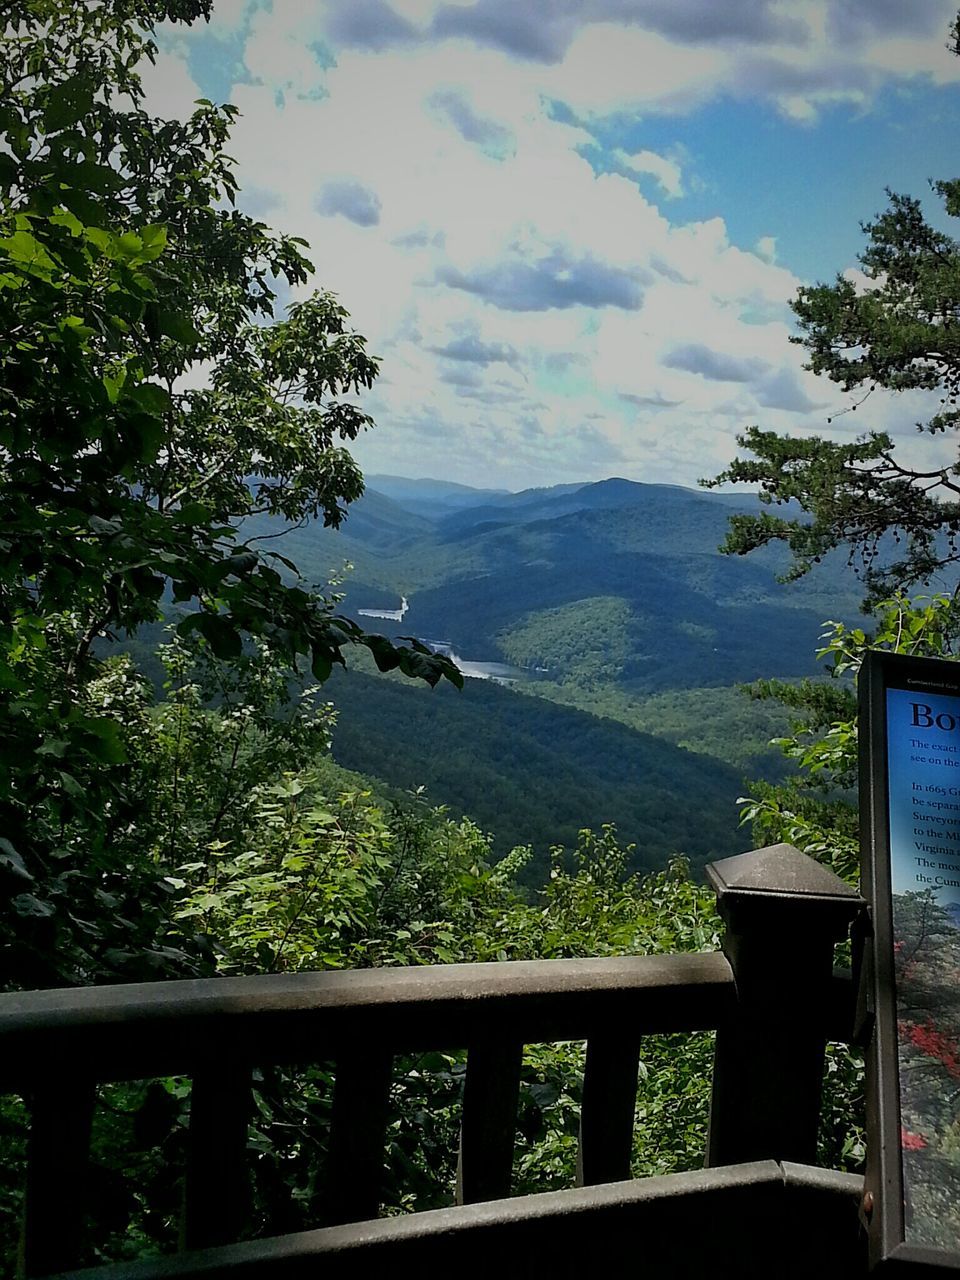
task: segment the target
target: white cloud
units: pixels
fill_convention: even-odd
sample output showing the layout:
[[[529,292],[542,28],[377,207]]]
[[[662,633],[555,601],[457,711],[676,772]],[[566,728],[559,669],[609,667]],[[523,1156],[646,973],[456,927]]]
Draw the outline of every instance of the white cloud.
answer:
[[[626,107],[654,106],[658,110],[685,110],[712,97],[723,81],[731,59],[722,47],[703,48],[674,44],[659,35],[634,28],[625,29],[612,24],[584,28],[571,45],[562,64],[544,70],[543,85],[579,112],[600,115]]]
[[[870,36],[879,61],[842,57],[828,47],[828,5],[790,0],[776,11],[802,18],[811,37],[808,47],[768,39],[762,51],[734,40],[682,40],[612,21],[575,26],[558,62],[525,60],[463,36],[437,41],[424,37],[439,7],[436,0],[394,0],[393,44],[382,48],[374,24],[380,0],[362,7],[279,5],[252,13],[245,61],[254,83],[235,84],[231,97],[242,112],[228,149],[237,160],[241,186],[254,192],[271,225],[310,240],[318,285],[338,292],[383,365],[383,375],[365,403],[381,425],[355,447],[360,464],[374,470],[438,470],[460,481],[517,486],[619,473],[689,483],[720,470],[734,452],[733,436],[750,422],[844,437],[867,426],[865,409],[825,423],[846,402],[839,390],[803,370],[787,304],[801,282],[777,261],[777,236],[764,234],[749,251],[732,243],[723,217],[673,223],[664,213],[690,186],[689,165],[674,151],[641,149],[615,157],[631,174],[596,174],[580,151],[591,135],[552,113],[548,100],[560,100],[585,119],[613,111],[686,111],[718,94],[757,95],[801,121],[839,94],[864,95],[900,65],[937,77],[957,70],[902,36]],[[200,95],[182,58],[166,52],[149,80],[151,106],[175,114]],[[323,67],[311,49],[335,8],[358,44],[335,48],[336,66]],[[895,423],[903,405],[878,396],[870,401],[871,422]],[[229,20],[237,30],[243,6],[236,0]]]
[[[309,6],[303,9],[298,5],[285,5],[254,11],[246,47],[245,62],[250,75],[270,87],[272,92],[305,96],[322,94],[325,83],[325,72],[310,46],[321,33]]]
[[[158,117],[185,120],[194,112],[196,100],[204,96],[191,76],[184,58],[173,52],[159,51],[155,63],[144,62],[139,71],[150,110]]]
[[[636,174],[648,174],[653,175],[667,196],[675,198],[684,195],[681,166],[675,161],[649,150],[642,150],[632,153],[618,151],[615,157]]]
[[[818,117],[818,108],[812,98],[798,94],[789,94],[778,97],[777,104],[784,115],[788,118],[799,123],[812,124]]]

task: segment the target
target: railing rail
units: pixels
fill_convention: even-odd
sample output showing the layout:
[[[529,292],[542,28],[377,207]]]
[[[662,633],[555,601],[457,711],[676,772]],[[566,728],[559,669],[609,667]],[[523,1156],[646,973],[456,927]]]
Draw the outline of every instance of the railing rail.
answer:
[[[628,1016],[630,1030],[639,1035],[715,1028],[735,1001],[732,967],[722,952],[711,953],[449,965],[204,979],[15,993],[0,995],[0,1091],[19,1092],[56,1057],[102,1082],[191,1073],[218,1059],[251,1064],[313,1062],[360,1042],[388,1043],[395,1053],[489,1043],[491,1038],[519,1037],[523,1043],[587,1039],[608,1029],[621,1032]]]
[[[628,1179],[639,1053],[644,1035],[718,1030],[708,1163],[723,1166],[756,1159],[803,1160],[814,1145],[824,1042],[849,1038],[854,1006],[849,978],[831,971],[833,948],[860,902],[855,894],[796,851],[780,846],[716,865],[714,877],[727,930],[724,953],[476,964],[197,980],[0,995],[0,1090],[26,1096],[32,1117],[21,1273],[34,1277],[69,1268],[82,1254],[84,1172],[96,1086],[101,1083],[189,1075],[192,1085],[182,1238],[185,1249],[226,1244],[241,1236],[249,1191],[245,1154],[252,1068],[333,1061],[335,1078],[324,1219],[328,1224],[360,1221],[377,1215],[393,1056],[429,1050],[467,1049],[456,1198],[463,1205],[509,1196],[523,1046],[543,1042],[586,1041],[577,1181],[584,1186]],[[784,1121],[783,1079],[801,1100],[799,1118]]]
[[[110,1267],[89,1274],[89,1280],[241,1280],[347,1280],[366,1275],[424,1276],[437,1274],[527,1276],[546,1274],[553,1280],[583,1280],[583,1276],[662,1275],[673,1280],[857,1280],[866,1276],[865,1246],[857,1224],[863,1181],[851,1175],[791,1164],[764,1161],[437,1210],[219,1247],[178,1259],[175,1272],[165,1260]]]

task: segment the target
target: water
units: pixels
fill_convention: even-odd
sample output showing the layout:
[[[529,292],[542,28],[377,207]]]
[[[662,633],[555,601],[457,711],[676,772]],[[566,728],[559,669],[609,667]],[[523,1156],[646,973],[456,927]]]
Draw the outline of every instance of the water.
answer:
[[[492,681],[504,684],[511,684],[529,677],[529,673],[520,668],[505,663],[476,661],[465,659],[455,652],[450,644],[445,641],[424,640],[423,643],[436,653],[442,654],[450,658],[466,678]],[[402,621],[409,608],[409,599],[402,595],[400,610],[357,609],[358,616],[398,622]]]
[[[356,613],[360,616],[398,622],[402,621],[409,607],[409,603],[407,597],[401,596],[401,608],[398,610],[388,610],[358,609]]]
[[[424,640],[425,644],[436,653],[442,654],[450,658],[466,678],[491,680],[497,683],[510,684],[529,678],[529,673],[521,668],[498,662],[474,661],[462,658],[447,642]]]

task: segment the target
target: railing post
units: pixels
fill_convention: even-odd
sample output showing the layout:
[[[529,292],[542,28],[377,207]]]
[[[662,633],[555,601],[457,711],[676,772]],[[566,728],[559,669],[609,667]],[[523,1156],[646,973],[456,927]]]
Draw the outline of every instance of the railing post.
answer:
[[[629,1179],[638,1083],[640,1047],[639,1041],[626,1039],[622,1034],[592,1037],[587,1044],[581,1107],[580,1131],[577,1166],[577,1185],[584,1186]]]
[[[707,1164],[713,1166],[769,1159],[815,1164],[825,1046],[824,1017],[830,999],[834,945],[844,939],[863,902],[858,893],[830,870],[790,845],[780,844],[711,864],[706,872],[717,893],[718,909],[726,927],[723,948],[734,972],[738,1001],[733,1015],[717,1031]]]
[[[334,1225],[377,1218],[382,1191],[385,1139],[394,1056],[382,1046],[359,1044],[341,1053],[336,1061],[326,1194],[320,1205],[323,1225]]]
[[[72,1076],[68,1069],[59,1075],[48,1075],[36,1083],[31,1100],[31,1125],[28,1149],[27,1183],[18,1275],[25,1277],[41,1276],[79,1266],[82,1256],[85,1211],[88,1203],[90,1134],[96,1098],[95,1084],[83,1075]]]
[[[509,1197],[523,1053],[523,1041],[512,1040],[469,1046],[463,1098],[460,1147],[457,1173],[456,1202],[461,1205]]]
[[[188,1152],[184,1183],[184,1206],[181,1227],[182,1246],[188,1250],[233,1242],[240,1238],[249,1210],[249,1172],[247,1162],[247,1134],[252,1101],[250,1068],[243,1064],[235,1064],[225,1059],[196,1070],[192,1078]]]

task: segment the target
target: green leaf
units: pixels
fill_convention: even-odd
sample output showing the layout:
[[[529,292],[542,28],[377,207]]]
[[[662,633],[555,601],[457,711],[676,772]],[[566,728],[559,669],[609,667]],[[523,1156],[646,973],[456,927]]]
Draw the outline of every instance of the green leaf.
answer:
[[[84,233],[84,238],[108,256],[112,256],[115,239],[112,233],[101,228],[88,226]]]
[[[62,226],[69,230],[73,236],[81,236],[85,229],[83,224],[80,220],[74,213],[67,209],[60,209],[53,213],[48,220],[52,225]]]
[[[116,404],[127,377],[127,367],[123,366],[113,372],[104,373],[101,380],[107,394],[108,399],[111,404]]]
[[[34,877],[28,870],[21,856],[7,838],[0,838],[0,871],[4,872],[10,877],[28,883],[34,882]]]
[[[75,799],[81,799],[84,795],[84,789],[73,775],[66,771],[61,770],[59,773],[59,778],[64,791],[68,795]]]
[[[176,514],[177,522],[186,525],[203,525],[209,522],[211,514],[210,508],[206,505],[196,501],[184,503]]]
[[[162,334],[185,345],[194,345],[200,340],[200,334],[183,314],[167,310],[161,310],[157,318],[159,330]]]
[[[312,652],[311,671],[313,677],[322,683],[328,679],[332,672],[332,661],[329,655],[316,647]]]
[[[10,259],[26,267],[36,268],[48,273],[56,269],[56,263],[38,239],[31,233],[21,229],[9,237],[0,239],[0,249],[5,250]]]
[[[232,621],[222,614],[202,613],[198,615],[197,629],[209,644],[215,656],[227,660],[239,657],[242,651],[241,639]]]
[[[47,94],[43,114],[44,129],[48,132],[57,132],[76,124],[93,110],[93,95],[89,86],[86,82],[77,78],[72,78],[51,88]]]
[[[140,234],[134,231],[127,231],[114,241],[114,250],[117,257],[121,260],[132,263],[141,261],[144,247]]]
[[[160,224],[145,226],[140,233],[144,260],[149,261],[159,257],[165,250],[167,243],[167,226]]]
[[[148,382],[139,382],[128,389],[126,393],[126,399],[132,401],[150,414],[160,415],[167,413],[172,408],[172,402],[166,389],[156,383]]]
[[[238,551],[225,559],[222,564],[221,569],[223,576],[232,575],[239,577],[247,576],[259,564],[259,557],[254,551]]]
[[[122,522],[116,519],[105,519],[93,513],[88,519],[87,523],[91,530],[101,536],[113,536],[121,532],[123,527]]]
[[[46,918],[54,914],[56,908],[48,901],[42,900],[33,895],[27,894],[19,894],[11,900],[11,905],[16,914],[22,917]]]
[[[386,637],[374,634],[365,637],[363,643],[371,652],[378,668],[383,673],[399,667],[401,659],[399,651]]]
[[[89,753],[104,764],[119,764],[127,761],[127,752],[123,741],[120,723],[109,718],[87,719],[84,727],[91,740],[86,743]]]

